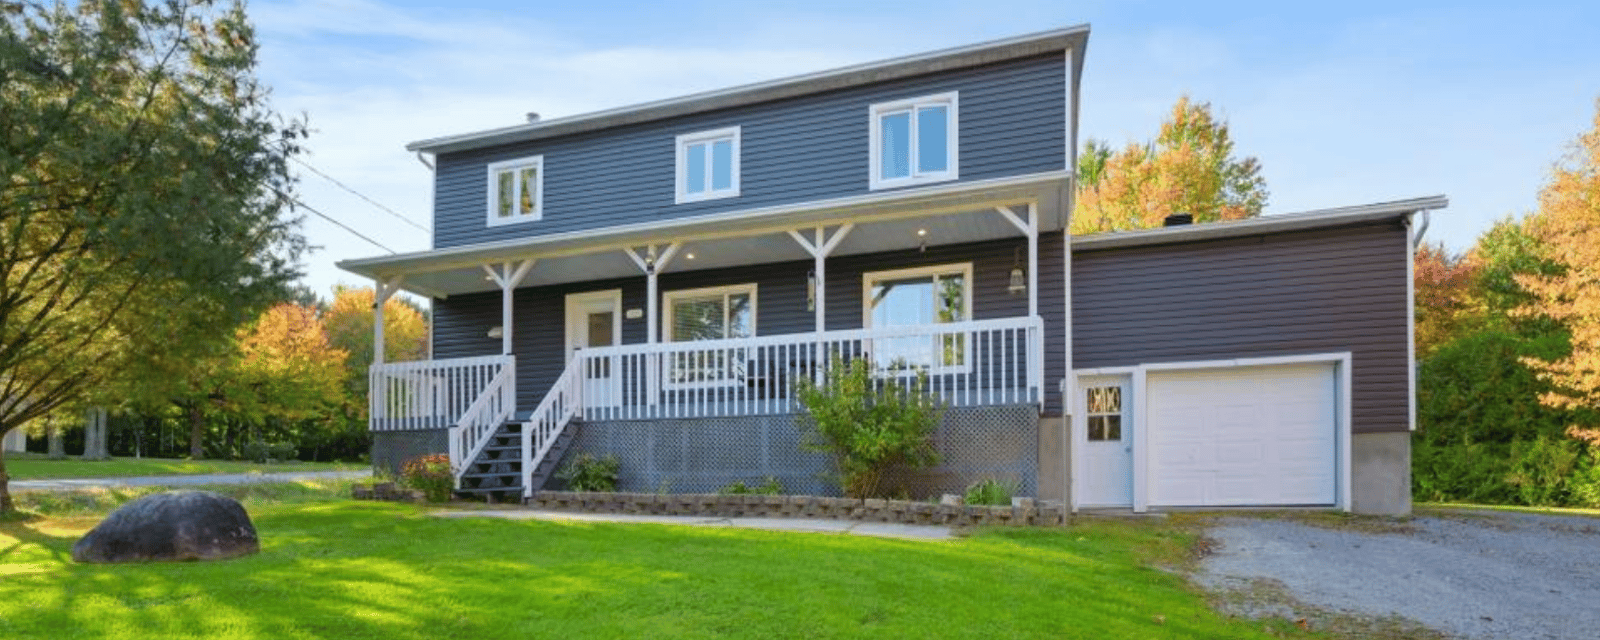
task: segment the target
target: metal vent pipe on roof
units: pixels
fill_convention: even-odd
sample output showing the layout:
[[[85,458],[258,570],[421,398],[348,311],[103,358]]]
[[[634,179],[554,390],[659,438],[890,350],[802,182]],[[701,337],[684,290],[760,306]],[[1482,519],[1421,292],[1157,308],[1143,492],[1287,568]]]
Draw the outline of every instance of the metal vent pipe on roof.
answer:
[[[527,123],[537,123],[540,119],[541,115],[537,112],[527,112],[525,115]]]

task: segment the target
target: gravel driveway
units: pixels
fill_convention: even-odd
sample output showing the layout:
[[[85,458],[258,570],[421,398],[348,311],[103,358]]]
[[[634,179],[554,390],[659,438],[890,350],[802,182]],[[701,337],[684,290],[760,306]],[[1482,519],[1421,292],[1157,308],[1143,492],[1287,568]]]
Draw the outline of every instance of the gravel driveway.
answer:
[[[1356,520],[1354,525],[1315,526],[1291,519],[1233,517],[1220,520],[1207,533],[1218,544],[1194,577],[1198,583],[1212,590],[1248,590],[1263,583],[1280,585],[1294,600],[1326,610],[1370,617],[1399,616],[1456,637],[1587,640],[1600,637],[1600,519],[1485,512],[1435,513],[1394,524]],[[1251,611],[1302,616],[1307,614],[1248,600],[1235,606]]]

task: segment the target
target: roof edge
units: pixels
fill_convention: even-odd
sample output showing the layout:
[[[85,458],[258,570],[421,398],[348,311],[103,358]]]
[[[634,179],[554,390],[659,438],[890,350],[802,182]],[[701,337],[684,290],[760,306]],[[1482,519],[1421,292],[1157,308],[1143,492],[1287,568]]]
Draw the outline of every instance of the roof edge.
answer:
[[[1073,26],[837,68],[823,71],[692,94],[537,122],[414,141],[406,145],[406,150],[430,153],[444,153],[546,138],[791,97],[948,69],[967,67],[1058,50],[1081,50],[1086,46],[1089,24]]]
[[[1411,199],[1291,213],[1267,215],[1238,221],[1218,222],[1103,233],[1071,237],[1072,250],[1093,250],[1176,243],[1312,229],[1397,218],[1420,211],[1442,209],[1448,207],[1448,199],[1444,194]]]

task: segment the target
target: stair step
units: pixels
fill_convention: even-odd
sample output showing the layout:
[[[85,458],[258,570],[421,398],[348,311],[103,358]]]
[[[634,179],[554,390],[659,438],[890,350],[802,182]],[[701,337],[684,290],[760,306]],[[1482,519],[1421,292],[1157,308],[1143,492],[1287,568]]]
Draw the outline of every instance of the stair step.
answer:
[[[498,472],[469,472],[462,475],[462,479],[477,479],[507,477],[519,477],[523,474],[519,469],[518,471]]]

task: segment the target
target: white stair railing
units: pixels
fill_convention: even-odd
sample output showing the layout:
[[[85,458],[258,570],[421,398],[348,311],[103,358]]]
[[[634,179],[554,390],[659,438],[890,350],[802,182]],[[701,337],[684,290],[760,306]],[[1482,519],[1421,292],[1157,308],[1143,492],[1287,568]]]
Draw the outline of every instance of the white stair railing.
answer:
[[[533,482],[534,471],[541,464],[574,416],[581,411],[583,399],[583,385],[577,383],[584,377],[579,372],[585,361],[578,355],[574,355],[549,392],[522,426],[523,433],[521,454],[522,464],[521,468],[523,493],[525,499],[532,497],[534,491]]]
[[[460,488],[461,477],[496,432],[515,412],[516,400],[515,367],[513,362],[501,369],[472,404],[465,410],[456,424],[451,427],[448,434],[449,454],[456,487]]]

